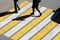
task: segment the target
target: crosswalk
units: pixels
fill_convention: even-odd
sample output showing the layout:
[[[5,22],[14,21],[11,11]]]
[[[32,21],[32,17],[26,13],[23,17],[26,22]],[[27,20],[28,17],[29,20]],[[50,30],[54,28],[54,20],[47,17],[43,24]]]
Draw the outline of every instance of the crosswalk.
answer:
[[[54,13],[52,9],[50,8],[45,7],[41,6],[39,8],[40,12],[41,10],[42,16],[38,17],[35,17],[31,16],[25,19],[25,21],[17,20],[13,20],[11,19],[15,19],[15,18],[27,15],[30,15],[32,13],[32,9],[31,6],[32,8],[32,3],[27,2],[29,1],[25,1],[20,4],[19,5],[21,8],[22,9],[17,12],[19,13],[15,13],[3,16],[4,17],[0,17],[0,34],[8,37],[12,39],[13,40],[59,40],[60,38],[59,39],[60,35],[60,24],[58,24],[54,22],[50,19],[51,17]],[[13,10],[15,9],[12,9],[8,11],[12,12],[15,11]],[[35,13],[35,14],[39,14],[36,10]]]
[[[58,33],[55,38],[52,39],[54,40],[60,40],[60,33]]]

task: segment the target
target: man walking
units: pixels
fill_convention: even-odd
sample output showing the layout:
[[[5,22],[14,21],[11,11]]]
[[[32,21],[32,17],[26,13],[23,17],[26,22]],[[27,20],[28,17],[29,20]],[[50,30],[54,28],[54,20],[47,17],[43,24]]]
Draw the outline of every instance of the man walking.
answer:
[[[33,0],[33,6],[32,4],[33,13],[30,14],[33,15],[34,15],[35,8],[40,14],[39,16],[41,16],[42,15],[39,9],[38,10],[39,2],[41,2],[41,0]]]
[[[20,9],[17,3],[18,1],[19,0],[14,0],[14,2],[15,12],[13,13],[17,13],[18,11],[19,9],[20,11]],[[17,9],[18,7],[18,10]]]

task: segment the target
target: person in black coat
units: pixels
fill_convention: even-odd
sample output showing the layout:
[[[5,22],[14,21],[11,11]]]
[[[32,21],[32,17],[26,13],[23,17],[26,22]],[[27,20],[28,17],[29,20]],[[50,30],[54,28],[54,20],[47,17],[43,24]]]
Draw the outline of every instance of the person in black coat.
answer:
[[[14,0],[14,2],[15,12],[13,13],[17,13],[18,11],[19,9],[20,11],[20,9],[17,3],[18,1],[19,0]],[[18,10],[17,9],[18,7]]]
[[[38,7],[40,2],[42,1],[40,0],[33,0],[33,6],[32,4],[33,13],[30,14],[33,15],[36,8],[36,10],[40,13],[39,17],[40,16],[42,15]]]

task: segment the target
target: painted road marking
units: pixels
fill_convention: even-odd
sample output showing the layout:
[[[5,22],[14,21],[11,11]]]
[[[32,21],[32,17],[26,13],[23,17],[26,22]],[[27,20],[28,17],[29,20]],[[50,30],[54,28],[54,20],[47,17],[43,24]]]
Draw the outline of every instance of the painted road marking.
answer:
[[[20,22],[20,24],[16,26],[17,28],[18,26],[21,25],[20,27],[22,26],[22,27],[28,23],[25,21],[25,22]],[[42,13],[44,10],[43,8],[45,7],[42,7],[40,9]],[[35,18],[35,17],[31,17],[31,18]],[[43,10],[41,10],[42,8]],[[30,18],[28,20],[30,20]],[[24,24],[22,25],[22,23]],[[6,34],[8,34],[7,32]],[[45,8],[46,9],[46,8]],[[36,12],[37,12],[37,11]],[[26,20],[27,20],[27,19]],[[16,28],[15,28],[16,29]],[[18,31],[18,30],[17,31]]]
[[[45,36],[42,40],[45,40],[43,39],[47,40],[51,40],[56,34],[60,32],[60,24],[58,24],[54,29]]]
[[[25,34],[30,30],[36,25],[40,22],[45,18],[47,17],[45,15],[43,18],[43,15],[47,12],[49,11],[45,11],[42,15],[41,17],[35,19],[30,23],[27,25],[23,27],[25,28],[23,28],[17,32],[14,36],[10,37],[13,39],[16,39],[14,38],[18,39]],[[47,9],[51,12],[53,11],[51,9]],[[37,22],[37,20],[38,20],[38,21]],[[34,24],[33,25],[33,23],[34,23]],[[31,27],[31,25],[32,25],[32,26]],[[16,36],[17,35],[19,36]]]
[[[60,31],[55,37],[53,40],[60,40]]]
[[[48,24],[51,20],[51,18],[50,20],[51,16],[55,13],[51,13],[51,15],[50,15],[45,19],[37,25],[34,27],[36,28],[34,28],[29,32],[20,39],[21,40],[25,40],[23,39],[28,40],[40,30],[43,28],[44,28],[44,26]],[[43,23],[44,23],[44,24],[43,25]]]
[[[10,16],[1,22],[0,23],[0,28],[7,24],[11,21],[13,21],[11,20],[17,17],[24,12],[29,9],[32,5],[32,3],[30,3],[24,7],[19,11],[18,12],[16,15],[15,13]],[[22,10],[23,10],[23,11],[22,12]]]
[[[27,3],[28,5],[28,1],[25,1],[19,4],[20,9],[21,8],[25,6]],[[0,18],[0,22],[9,17],[10,16],[12,15],[8,13],[10,15],[8,15],[1,17]],[[9,9],[9,12],[13,12],[14,10],[14,9],[13,7],[10,11]]]

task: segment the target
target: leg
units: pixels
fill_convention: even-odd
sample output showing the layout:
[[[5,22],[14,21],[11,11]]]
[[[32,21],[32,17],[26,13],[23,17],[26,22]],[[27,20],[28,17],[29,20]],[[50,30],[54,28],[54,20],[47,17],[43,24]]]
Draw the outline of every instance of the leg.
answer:
[[[39,9],[38,8],[37,6],[36,9],[40,14],[40,17],[42,15]]]
[[[17,13],[17,9],[16,2],[14,2],[15,12],[16,13]]]
[[[18,5],[18,10],[20,10],[19,6]]]
[[[34,15],[35,8],[33,6],[32,11],[33,9],[33,13]]]
[[[14,2],[15,10],[16,14],[17,13],[17,9],[16,2]]]
[[[39,9],[38,8],[37,6],[36,9],[39,13],[41,13]]]
[[[20,9],[17,3],[16,4],[16,5],[18,9],[19,11]]]
[[[31,15],[33,15],[35,10],[35,9],[32,5],[32,11]]]

